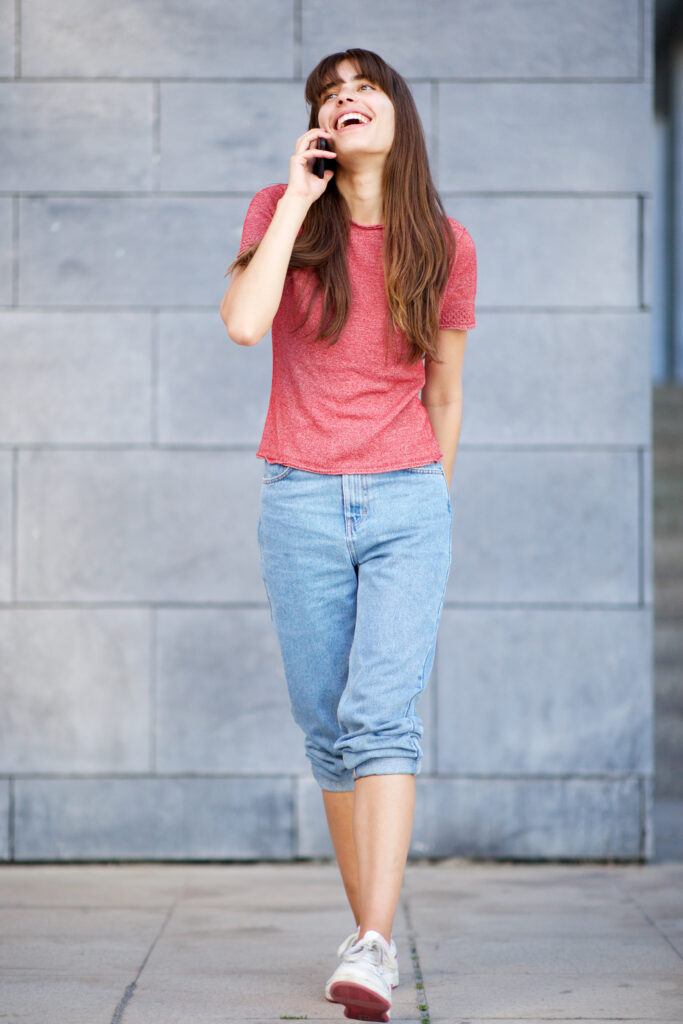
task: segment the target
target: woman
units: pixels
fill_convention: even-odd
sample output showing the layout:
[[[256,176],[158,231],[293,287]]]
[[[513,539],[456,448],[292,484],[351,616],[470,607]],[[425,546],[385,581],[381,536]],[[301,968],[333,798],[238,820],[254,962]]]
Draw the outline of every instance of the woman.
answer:
[[[450,486],[462,417],[462,368],[467,330],[475,326],[476,257],[472,240],[462,224],[447,217],[430,175],[421,123],[406,81],[376,54],[357,48],[324,57],[306,80],[310,129],[297,139],[287,182],[261,189],[250,204],[221,315],[233,342],[253,346],[272,328],[274,380],[258,457],[265,459],[258,530],[263,580],[280,645],[293,715],[305,734],[306,752],[319,785],[344,886],[358,928],[337,950],[342,961],[326,985],[326,998],[344,1004],[347,1018],[386,1022],[399,969],[391,934],[410,844],[422,729],[415,707],[429,677],[451,557]],[[313,170],[320,156],[330,161],[321,178]],[[333,153],[319,148],[319,139],[327,139]]]

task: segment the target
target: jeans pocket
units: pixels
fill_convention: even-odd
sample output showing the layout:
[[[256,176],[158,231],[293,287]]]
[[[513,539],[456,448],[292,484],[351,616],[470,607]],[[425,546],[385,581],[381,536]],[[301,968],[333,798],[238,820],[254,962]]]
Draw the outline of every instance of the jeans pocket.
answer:
[[[264,468],[263,472],[262,483],[267,484],[271,484],[286,478],[292,472],[293,467],[278,463],[264,460]]]
[[[440,474],[442,477],[446,491],[448,504],[448,509],[452,518],[452,508],[450,488],[445,474],[445,471],[441,462],[438,463]]]

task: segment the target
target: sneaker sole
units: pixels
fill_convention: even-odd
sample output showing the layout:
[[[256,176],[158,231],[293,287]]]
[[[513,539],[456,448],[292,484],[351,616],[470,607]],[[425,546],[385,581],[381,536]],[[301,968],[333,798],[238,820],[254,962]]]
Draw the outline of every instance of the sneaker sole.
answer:
[[[327,1001],[334,1003],[339,1001],[332,997],[326,990],[324,996]],[[391,986],[392,990],[398,987],[398,982],[391,982]]]
[[[389,1019],[390,1002],[377,993],[357,983],[344,981],[334,983],[331,988],[331,1000],[344,1005],[344,1016],[349,1019],[364,1021],[387,1023]]]

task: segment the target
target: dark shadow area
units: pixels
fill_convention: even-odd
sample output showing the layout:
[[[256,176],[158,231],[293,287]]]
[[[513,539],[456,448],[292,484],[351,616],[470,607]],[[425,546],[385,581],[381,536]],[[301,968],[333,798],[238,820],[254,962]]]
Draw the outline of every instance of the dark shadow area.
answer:
[[[654,556],[654,665],[655,701],[655,859],[683,859],[683,385],[658,385],[653,391]]]

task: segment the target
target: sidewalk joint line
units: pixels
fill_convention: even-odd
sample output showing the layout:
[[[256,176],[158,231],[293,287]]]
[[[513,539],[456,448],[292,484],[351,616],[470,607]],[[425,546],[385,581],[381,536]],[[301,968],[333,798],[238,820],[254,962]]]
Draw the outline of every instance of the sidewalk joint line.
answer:
[[[420,1013],[421,1024],[431,1024],[431,1020],[418,951],[407,895],[404,895],[401,901],[407,927],[407,931],[413,965],[414,980],[416,992],[417,1007]]]
[[[654,919],[648,913],[635,897],[629,890],[626,884],[617,877],[615,880],[618,887],[638,909],[647,921],[666,942],[679,958],[683,960],[683,955],[671,941],[667,935],[662,930]]]
[[[176,907],[178,900],[176,899],[169,909],[139,968],[134,980],[127,987],[113,1014],[111,1024],[121,1024],[125,1010],[131,1000],[140,977],[153,950],[165,930]]]

